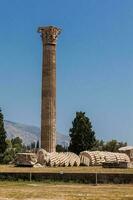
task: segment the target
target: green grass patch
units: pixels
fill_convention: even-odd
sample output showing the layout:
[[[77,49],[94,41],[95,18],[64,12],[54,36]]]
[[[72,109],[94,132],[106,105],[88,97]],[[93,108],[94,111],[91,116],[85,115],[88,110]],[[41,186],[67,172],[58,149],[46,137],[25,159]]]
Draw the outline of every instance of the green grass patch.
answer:
[[[63,171],[65,173],[127,173],[132,174],[133,172],[133,168],[124,169],[108,168],[102,168],[101,166],[95,167],[87,167],[83,166],[75,167],[51,167],[37,168],[21,167],[16,167],[12,165],[0,165],[0,172],[28,172],[28,173],[32,172],[32,173],[36,172],[45,173],[59,173]]]

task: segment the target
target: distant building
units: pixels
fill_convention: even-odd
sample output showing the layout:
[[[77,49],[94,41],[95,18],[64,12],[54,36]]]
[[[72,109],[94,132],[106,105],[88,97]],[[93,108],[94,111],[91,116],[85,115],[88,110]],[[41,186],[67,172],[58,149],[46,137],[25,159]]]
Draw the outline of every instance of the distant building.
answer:
[[[126,153],[129,157],[131,162],[133,162],[133,146],[127,146],[119,148],[119,151],[122,152]]]

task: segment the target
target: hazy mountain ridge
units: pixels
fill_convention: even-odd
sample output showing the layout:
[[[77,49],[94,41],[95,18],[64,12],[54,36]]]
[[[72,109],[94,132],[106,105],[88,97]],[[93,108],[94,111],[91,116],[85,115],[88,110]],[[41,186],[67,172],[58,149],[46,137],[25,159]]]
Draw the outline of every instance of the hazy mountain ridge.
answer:
[[[36,141],[40,139],[40,128],[35,126],[27,125],[19,123],[9,121],[5,120],[4,123],[5,129],[7,133],[7,137],[10,139],[15,137],[19,137],[23,140],[24,144],[28,144],[27,145],[31,143],[32,142]],[[57,144],[62,144],[63,146],[66,142],[66,145],[69,141],[69,137],[68,136],[63,134],[57,133]]]

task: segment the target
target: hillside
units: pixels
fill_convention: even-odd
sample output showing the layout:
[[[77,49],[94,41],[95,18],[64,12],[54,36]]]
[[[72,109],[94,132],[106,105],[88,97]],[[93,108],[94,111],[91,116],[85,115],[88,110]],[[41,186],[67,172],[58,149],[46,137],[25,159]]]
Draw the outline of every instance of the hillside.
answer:
[[[5,129],[7,133],[7,137],[10,139],[16,137],[20,137],[23,141],[26,144],[30,144],[32,142],[39,140],[40,136],[40,128],[35,126],[27,125],[19,123],[12,122],[10,121],[6,121],[5,119],[4,123]],[[69,140],[69,137],[66,135],[60,134],[62,133],[57,133],[57,144],[61,144],[64,145],[66,143],[67,144]]]

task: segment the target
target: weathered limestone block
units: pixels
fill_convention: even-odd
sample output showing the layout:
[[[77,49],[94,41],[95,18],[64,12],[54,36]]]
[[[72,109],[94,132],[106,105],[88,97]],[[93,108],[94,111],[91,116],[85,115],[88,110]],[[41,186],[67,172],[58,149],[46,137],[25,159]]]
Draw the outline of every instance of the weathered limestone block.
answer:
[[[99,152],[100,151],[93,151],[94,156],[95,160],[95,164],[97,165],[101,165],[101,164],[103,160],[102,154],[101,156]]]
[[[125,153],[129,156],[130,160],[130,162],[132,162],[131,166],[132,164],[133,166],[133,146],[127,146],[119,148],[119,151],[123,153]]]
[[[17,153],[16,156],[15,161],[15,165],[18,166],[32,166],[36,164],[37,162],[37,155],[34,153]]]
[[[110,152],[105,152],[104,156],[105,160],[105,162],[113,162],[113,159],[111,157],[112,153]]]
[[[55,167],[59,166],[60,163],[58,153],[56,152],[52,152],[51,154],[50,152],[49,163],[46,164],[50,166],[52,167],[57,166]]]
[[[89,153],[89,151],[84,151],[79,153],[81,154],[79,155],[80,159],[80,163],[81,165],[90,166],[91,161],[91,157]]]
[[[73,153],[69,152],[70,156],[70,166],[79,166],[80,164],[80,160],[79,156]]]
[[[127,154],[123,153],[115,153],[116,158],[117,162],[128,162],[126,163],[130,162],[130,159]]]
[[[37,153],[37,162],[42,165],[46,165],[49,161],[49,153],[43,149],[39,149]]]
[[[59,157],[60,165],[61,167],[65,167],[69,166],[69,159],[68,155],[63,152],[61,153],[59,153]]]
[[[82,156],[81,164],[89,166],[90,164],[91,166],[95,164],[96,159],[94,153],[90,151],[84,151],[80,153],[80,159]],[[84,162],[85,160],[85,164]]]
[[[52,153],[50,153],[50,157],[48,165],[51,166],[60,166],[64,167],[71,166],[79,166],[80,164],[80,160],[79,156],[76,155],[76,154],[69,152],[64,152],[60,153],[54,152]]]

